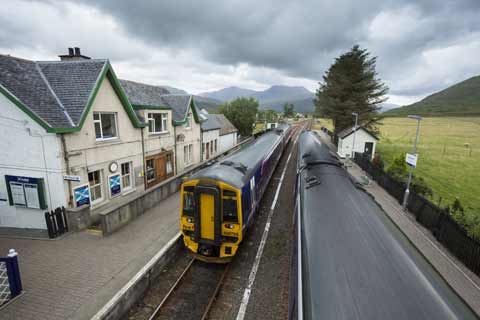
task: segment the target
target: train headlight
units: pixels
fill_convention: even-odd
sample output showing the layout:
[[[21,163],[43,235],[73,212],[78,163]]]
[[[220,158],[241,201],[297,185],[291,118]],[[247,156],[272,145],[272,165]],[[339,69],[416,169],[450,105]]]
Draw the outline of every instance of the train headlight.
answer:
[[[225,224],[224,226],[229,229],[234,229],[235,225],[233,224]]]
[[[193,223],[193,218],[188,217],[187,219],[186,219],[188,223]]]

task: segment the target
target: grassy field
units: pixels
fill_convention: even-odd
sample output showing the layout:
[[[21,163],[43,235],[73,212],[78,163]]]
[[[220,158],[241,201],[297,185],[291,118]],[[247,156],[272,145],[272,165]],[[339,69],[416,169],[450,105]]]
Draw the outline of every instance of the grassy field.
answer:
[[[438,203],[441,197],[441,207],[453,202],[456,197],[460,200],[467,214],[470,230],[474,233],[480,235],[480,117],[461,118],[449,117],[437,117],[435,118],[424,118],[421,122],[418,150],[419,158],[414,174],[423,177],[427,183],[434,191],[433,202]],[[417,121],[406,118],[385,118],[380,128],[381,134],[377,149],[386,163],[386,168],[393,158],[404,152],[411,152],[415,136]]]
[[[432,117],[421,120],[418,150],[419,158],[414,174],[424,178],[426,182],[432,189],[434,194],[431,199],[434,203],[439,204],[443,207],[450,204],[458,197],[466,212],[466,225],[471,232],[480,238],[480,117]],[[376,151],[380,153],[387,169],[392,160],[400,154],[412,151],[417,122],[407,118],[392,118],[384,118],[380,127],[380,140]],[[320,123],[315,125],[318,129],[322,126],[331,128],[330,120],[320,119]]]
[[[333,131],[333,125],[331,120],[327,119],[315,119],[315,121],[312,127],[312,129],[316,130],[320,130],[322,128],[320,127],[325,127],[331,131]]]

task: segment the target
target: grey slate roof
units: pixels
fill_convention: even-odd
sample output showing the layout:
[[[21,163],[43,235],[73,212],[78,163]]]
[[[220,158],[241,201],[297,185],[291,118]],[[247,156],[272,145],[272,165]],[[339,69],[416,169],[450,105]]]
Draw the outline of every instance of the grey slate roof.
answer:
[[[78,125],[89,98],[107,60],[93,60],[46,62],[36,62],[0,54],[0,85],[21,101],[30,111],[53,128],[72,128]]]
[[[192,95],[178,94],[170,94],[169,91],[161,87],[157,86],[140,83],[127,80],[119,80],[128,98],[133,105],[138,107],[142,106],[159,107],[166,107],[171,108],[173,121],[184,121],[191,99],[193,99]]]
[[[162,101],[161,96],[166,94],[170,94],[170,92],[162,87],[150,85],[145,84],[127,80],[119,79],[120,82],[128,98],[133,105],[142,106],[161,106],[160,104]]]
[[[225,115],[221,114],[216,114],[217,121],[221,124],[220,133],[219,132],[220,136],[221,136],[235,132],[239,131],[238,130],[226,117]]]
[[[222,127],[222,123],[217,120],[217,115],[215,114],[205,114],[201,113],[206,117],[206,121],[201,124],[201,127],[202,131],[206,131],[219,129]]]
[[[108,60],[82,60],[80,61],[72,61],[38,62],[39,67],[46,78],[48,82],[75,124],[78,125],[82,115],[91,95],[96,83],[100,76],[103,68]]]

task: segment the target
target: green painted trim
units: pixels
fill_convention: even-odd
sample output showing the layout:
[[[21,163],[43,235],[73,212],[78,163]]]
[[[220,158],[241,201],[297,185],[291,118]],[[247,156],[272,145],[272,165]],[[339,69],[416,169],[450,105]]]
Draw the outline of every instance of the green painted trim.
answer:
[[[171,110],[172,108],[168,106],[160,106],[142,105],[132,105],[135,110]]]
[[[5,88],[1,85],[0,86],[0,93],[2,94],[15,105],[25,113],[33,120],[48,132],[49,129],[51,129],[48,123],[46,122],[38,116],[31,110],[27,107],[16,97],[12,94]]]

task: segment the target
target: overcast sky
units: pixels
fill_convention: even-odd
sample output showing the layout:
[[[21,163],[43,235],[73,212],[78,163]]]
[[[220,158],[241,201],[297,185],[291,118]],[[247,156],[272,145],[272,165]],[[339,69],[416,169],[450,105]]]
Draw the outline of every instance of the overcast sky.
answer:
[[[194,93],[234,86],[263,90],[273,84],[300,85],[315,91],[322,76],[337,55],[358,44],[378,57],[377,68],[379,75],[390,87],[390,103],[407,104],[447,86],[480,73],[480,0],[322,0],[300,1],[267,0],[215,1],[92,0],[80,1],[10,1],[2,1],[0,8],[0,53],[38,60],[53,60],[59,54],[65,53],[68,46],[80,46],[83,54],[96,58],[109,58],[117,74],[122,78],[154,84],[175,86]]]

